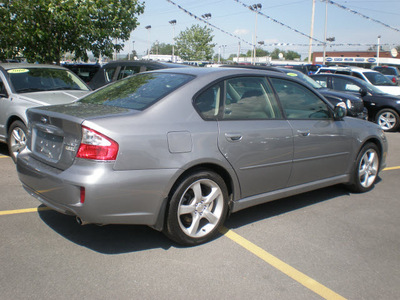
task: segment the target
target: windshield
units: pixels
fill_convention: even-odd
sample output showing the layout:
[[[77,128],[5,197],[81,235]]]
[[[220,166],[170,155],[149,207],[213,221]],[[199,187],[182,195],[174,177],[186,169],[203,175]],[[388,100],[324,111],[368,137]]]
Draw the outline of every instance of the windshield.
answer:
[[[118,81],[92,93],[79,101],[83,103],[87,103],[112,106],[138,110],[143,110],[151,106],[159,100],[175,90],[179,87],[193,79],[195,77],[184,74],[161,73],[140,73]]]
[[[316,89],[324,88],[322,86],[313,79],[306,75],[300,72],[295,72],[291,71],[283,70],[287,75],[298,79],[299,80],[305,83],[306,83]]]
[[[63,90],[81,90],[88,91],[89,89],[77,76],[68,70],[52,68],[33,68],[19,68],[7,70],[11,83],[17,93],[22,93],[46,91]]]
[[[378,72],[365,72],[363,73],[367,78],[373,85],[386,86],[394,86],[395,84],[390,81],[387,77],[382,74]]]

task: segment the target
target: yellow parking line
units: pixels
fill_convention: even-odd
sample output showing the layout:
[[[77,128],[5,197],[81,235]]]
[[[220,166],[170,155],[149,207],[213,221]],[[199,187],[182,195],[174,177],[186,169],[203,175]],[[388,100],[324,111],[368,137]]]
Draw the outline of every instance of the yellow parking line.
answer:
[[[220,231],[222,234],[258,257],[281,272],[304,286],[325,299],[346,299],[318,282],[279,259],[241,236],[231,230],[224,227]],[[38,208],[33,208],[14,210],[0,211],[0,215],[7,215],[52,210],[47,207],[40,207]],[[400,165],[395,167],[388,167],[382,170],[384,171],[400,169]],[[1,159],[9,156],[0,156]]]
[[[50,210],[50,208],[46,207],[39,207],[37,208],[29,208],[25,209],[13,210],[0,211],[0,215],[10,215],[15,214],[28,213],[42,211]]]
[[[383,169],[383,171],[394,170],[400,169],[400,166],[396,166],[394,167],[388,167]]]
[[[224,227],[221,229],[221,233],[250,252],[257,256],[275,268],[309,289],[315,293],[319,295],[325,299],[346,299],[323,285],[287,264],[271,254],[267,252],[231,230]]]

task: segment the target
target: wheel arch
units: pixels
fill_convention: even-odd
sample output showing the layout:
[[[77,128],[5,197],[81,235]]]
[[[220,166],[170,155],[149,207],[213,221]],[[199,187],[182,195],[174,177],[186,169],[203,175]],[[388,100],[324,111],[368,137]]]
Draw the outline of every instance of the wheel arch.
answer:
[[[228,202],[228,211],[227,215],[229,216],[233,204],[234,194],[236,190],[234,179],[227,169],[215,163],[199,163],[201,164],[194,165],[187,169],[178,176],[172,185],[168,193],[168,195],[164,200],[161,206],[159,214],[156,222],[157,223],[150,227],[159,231],[162,231],[165,225],[166,219],[166,215],[168,211],[170,202],[171,196],[180,184],[189,174],[197,172],[204,170],[211,171],[217,174],[222,178],[226,185],[228,192],[229,197]]]
[[[7,121],[5,131],[7,141],[9,137],[8,135],[9,131],[9,130],[11,126],[15,121],[19,121],[23,123],[26,127],[28,127],[25,121],[20,117],[16,115],[13,115],[9,117]]]
[[[366,139],[360,146],[357,152],[357,155],[366,144],[371,143],[375,144],[377,146],[379,153],[379,159],[381,163],[383,158],[384,153],[384,149],[382,144],[380,142],[378,138],[374,137],[369,137],[371,138]]]

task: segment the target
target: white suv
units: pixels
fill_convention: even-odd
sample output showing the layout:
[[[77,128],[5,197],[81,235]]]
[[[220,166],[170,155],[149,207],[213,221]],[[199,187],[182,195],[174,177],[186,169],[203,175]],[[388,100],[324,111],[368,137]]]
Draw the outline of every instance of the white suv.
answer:
[[[375,86],[383,92],[388,94],[395,95],[400,95],[400,87],[392,82],[385,76],[381,73],[370,69],[366,69],[357,67],[323,67],[318,70],[316,74],[327,73],[350,75],[354,76],[370,83]]]

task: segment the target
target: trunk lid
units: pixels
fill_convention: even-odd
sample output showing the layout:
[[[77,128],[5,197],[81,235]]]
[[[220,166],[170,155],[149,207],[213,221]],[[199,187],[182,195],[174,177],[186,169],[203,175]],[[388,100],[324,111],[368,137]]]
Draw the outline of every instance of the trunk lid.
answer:
[[[86,120],[91,120],[124,114],[133,111],[128,109],[101,105],[85,104],[78,102],[69,105],[49,106],[29,109],[27,113],[29,125],[29,131],[27,143],[27,147],[35,158],[53,167],[64,170],[73,164],[81,142],[82,134],[82,123]]]

